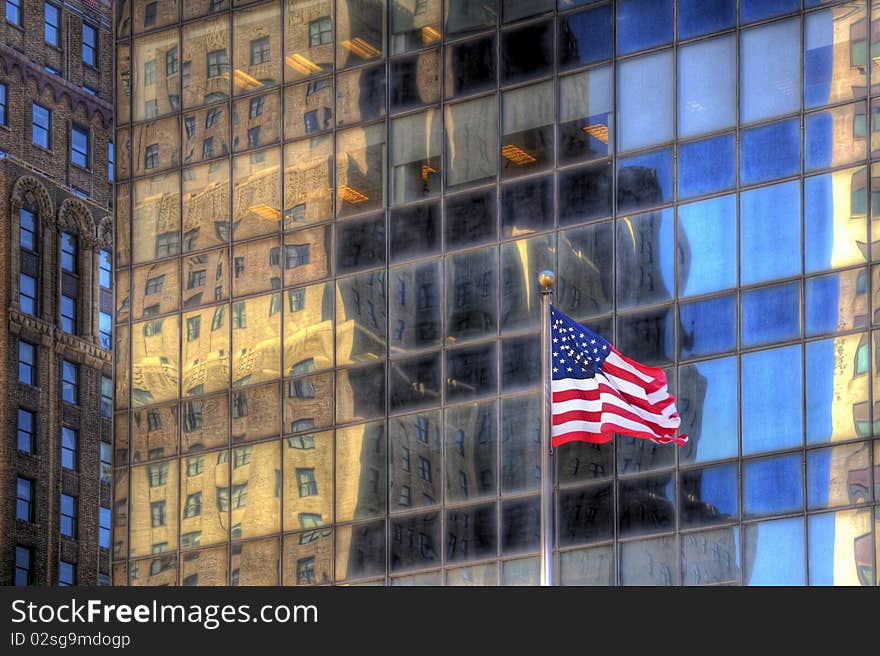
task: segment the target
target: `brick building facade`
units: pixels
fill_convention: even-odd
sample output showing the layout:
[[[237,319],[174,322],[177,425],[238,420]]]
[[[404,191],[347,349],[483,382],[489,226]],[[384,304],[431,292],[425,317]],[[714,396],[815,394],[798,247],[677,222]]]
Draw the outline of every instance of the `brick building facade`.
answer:
[[[112,338],[112,260],[113,74],[112,9],[109,0],[10,0],[0,21],[0,269],[0,323],[6,339],[0,351],[0,420],[4,433],[0,451],[0,585],[109,584],[111,492]]]

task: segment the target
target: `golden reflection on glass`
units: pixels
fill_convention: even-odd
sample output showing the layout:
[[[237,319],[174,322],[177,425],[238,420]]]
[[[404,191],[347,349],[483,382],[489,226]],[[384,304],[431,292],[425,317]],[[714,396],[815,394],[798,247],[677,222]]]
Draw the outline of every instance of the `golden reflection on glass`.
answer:
[[[114,470],[113,497],[112,537],[113,541],[112,549],[113,559],[124,559],[129,556],[128,549],[128,498],[129,468],[118,468]]]
[[[180,160],[179,153],[180,149],[179,116],[170,117],[137,125],[132,128],[132,174],[136,176],[156,173],[177,166]]]
[[[133,273],[134,305],[131,309],[133,319],[137,320],[167,313],[176,310],[179,298],[179,277],[177,260],[166,260],[134,268]]]
[[[336,353],[337,365],[374,361],[384,356],[385,350],[386,311],[385,272],[380,270],[339,280],[337,284],[336,301]]]
[[[132,412],[131,435],[131,460],[133,464],[177,455],[179,428],[177,414],[177,402],[168,405],[152,407],[148,409],[136,410]]]
[[[280,558],[278,540],[274,538],[235,544],[231,548],[231,575],[230,585],[239,586],[275,586],[279,584],[278,578],[279,558]]]
[[[233,159],[233,239],[240,240],[272,233],[280,230],[281,210],[281,152],[279,147],[238,156]]]
[[[185,553],[181,555],[181,573],[180,586],[227,586],[227,551],[226,546],[212,549],[206,549],[194,552]]]
[[[279,83],[281,74],[281,4],[276,2],[272,2],[248,9],[240,9],[233,13],[234,59],[232,75],[234,94],[238,95],[256,91]]]
[[[274,144],[280,141],[281,137],[282,110],[280,92],[273,92],[236,101],[233,106],[233,152],[239,152],[245,150]]]
[[[333,57],[333,25],[332,20],[333,0],[284,0],[285,82],[301,79],[332,69]]]
[[[176,63],[179,51],[178,34],[176,28],[136,39],[134,43],[134,58],[132,74],[133,88],[133,117],[135,121],[150,119],[179,110],[180,90],[180,70]]]
[[[182,265],[182,296],[183,308],[190,308],[226,300],[230,297],[229,279],[228,252],[226,248],[204,252],[183,258]]]
[[[164,0],[161,2],[151,3],[133,2],[134,7],[133,22],[134,34],[168,25],[177,22],[179,11],[179,4],[178,0]]]
[[[224,543],[228,540],[229,517],[225,492],[228,488],[229,472],[228,460],[230,452],[224,451],[194,454],[181,458],[180,463],[180,537],[181,549],[188,549]]]
[[[233,296],[238,297],[281,288],[281,264],[282,256],[279,237],[275,236],[270,238],[238,244],[233,247],[232,273],[233,287]]]
[[[113,446],[114,444],[113,463],[114,467],[126,467],[129,463],[129,414],[124,412],[115,413],[114,421]]]
[[[375,120],[384,117],[386,112],[386,87],[385,68],[382,64],[343,73],[339,73],[336,78],[336,122],[339,127],[352,125],[356,123]]]
[[[116,209],[114,254],[117,267],[130,265],[131,259],[130,211],[129,203],[131,195],[129,184],[119,184],[116,188],[116,199],[114,205]]]
[[[127,562],[121,562],[112,564],[112,580],[115,585],[127,585],[128,583]]]
[[[116,36],[120,39],[129,37],[132,26],[131,19],[131,0],[118,0],[114,5],[116,13]],[[119,579],[123,581],[124,579]]]
[[[183,106],[189,108],[229,98],[230,86],[229,45],[228,41],[229,23],[228,15],[222,15],[216,18],[189,24],[183,27],[183,49],[182,66]]]
[[[410,509],[437,506],[442,500],[442,466],[440,422],[440,411],[434,411],[389,419],[390,456],[389,495],[391,511],[405,511]]]
[[[330,273],[331,252],[331,228],[328,224],[319,227],[287,233],[284,237],[284,286],[296,285],[327,277]]]
[[[178,398],[179,369],[178,364],[179,316],[175,315],[132,324],[132,406],[139,407],[171,400]]]
[[[233,391],[231,397],[231,435],[233,444],[279,436],[281,427],[281,412],[278,382],[266,385]]]
[[[282,295],[277,293],[231,303],[232,336],[233,342],[232,387],[270,381],[280,377],[280,331]]]
[[[117,79],[116,96],[116,114],[115,119],[117,125],[122,125],[130,122],[131,118],[131,108],[130,103],[132,87],[131,70],[131,45],[127,43],[119,43],[116,47],[116,75]]]
[[[553,268],[556,253],[555,242],[555,235],[551,234],[507,243],[502,246],[501,259],[501,278],[503,282],[501,290],[501,331],[516,330],[538,325],[541,311],[539,283],[534,272]]]
[[[391,54],[397,54],[411,50],[415,50],[439,42],[442,36],[441,17],[441,0],[413,0],[409,2],[397,2],[391,3],[391,29],[390,46]]]
[[[288,144],[284,148],[284,191],[285,195],[284,216],[284,225],[285,229],[316,222],[331,218],[333,211],[333,190],[332,186],[333,166],[333,138],[330,134]]]
[[[334,98],[332,78],[320,78],[285,88],[284,134],[286,139],[295,139],[334,128]]]
[[[180,410],[181,436],[181,453],[189,453],[228,445],[228,397],[225,393],[214,396],[183,401]]]
[[[129,522],[130,526],[130,556],[134,557],[173,551],[177,548],[177,504],[178,460],[158,462],[131,468],[131,490]]]
[[[385,528],[385,520],[380,520],[363,524],[340,526],[335,529],[336,543],[335,557],[336,561],[335,576],[337,581],[348,579],[379,576],[384,575],[386,551]],[[364,585],[383,585],[383,580],[366,583]]]
[[[115,328],[114,352],[115,368],[115,407],[119,410],[129,408],[130,374],[130,357],[131,353],[130,342],[130,328],[126,325],[120,325]]]
[[[285,380],[283,384],[284,406],[283,433],[297,433],[315,428],[322,428],[333,424],[333,413],[332,402],[334,387],[334,379],[332,372]]]
[[[834,167],[855,163],[865,158],[868,145],[868,120],[866,103],[863,102],[840,107],[809,115],[806,120],[806,139],[808,146],[805,166],[808,170],[821,168]],[[809,151],[816,151],[822,155],[814,155]]]
[[[870,256],[872,260],[880,259],[880,204],[874,200],[875,193],[880,191],[880,164],[872,164],[870,170],[871,180],[870,178],[872,219],[870,226]],[[862,249],[863,253],[865,249]]]
[[[284,372],[286,376],[298,376],[333,367],[333,301],[334,285],[328,282],[297,289],[287,290],[283,293],[285,306],[284,311]]]
[[[115,291],[116,305],[114,318],[116,323],[124,323],[128,321],[130,317],[131,300],[130,291],[130,283],[131,273],[130,269],[117,268],[115,272]]]
[[[183,252],[188,253],[224,243],[229,240],[229,161],[222,161],[183,169]]]
[[[117,181],[127,180],[131,175],[131,158],[130,154],[132,129],[128,126],[120,129],[116,130],[114,139],[115,149],[114,155],[115,159],[114,166],[114,174]]]
[[[211,13],[223,11],[229,8],[230,4],[229,0],[184,0],[183,5],[183,19],[197,18]]]
[[[425,112],[395,119],[392,123],[391,179],[392,183],[391,198],[392,204],[406,203],[438,195],[440,190],[441,118],[439,110],[432,109]]]
[[[440,342],[441,300],[441,266],[439,260],[434,260],[390,269],[390,296],[389,301],[390,349],[393,354],[438,346]]]
[[[805,54],[806,77],[805,100],[808,107],[839,102],[865,95],[866,71],[868,64],[868,20],[865,2],[850,2],[809,16],[806,21]],[[876,62],[871,62],[872,71],[876,71]]]
[[[284,536],[283,553],[283,585],[288,586],[319,585],[331,583],[333,576],[333,548],[332,533],[330,528],[322,528],[301,533]]]
[[[505,92],[502,97],[502,142],[501,147],[502,175],[505,179],[542,170],[553,164],[553,155],[555,108],[554,82],[550,81]]]
[[[876,584],[874,572],[874,549],[872,531],[872,512],[868,509],[855,509],[808,516],[808,539],[811,545],[809,567],[810,585],[859,586],[872,586]]]
[[[498,586],[498,579],[497,564],[491,563],[471,566],[462,568],[450,569],[446,571],[446,585],[451,586]]]
[[[870,502],[872,498],[871,484],[870,447],[869,443],[854,443],[818,450],[808,451],[807,460],[808,508],[817,508],[843,506]]]
[[[229,144],[228,140],[229,120],[228,107],[221,105],[202,110],[189,112],[183,116],[183,133],[182,140],[183,164],[190,164],[225,156],[229,154]],[[228,161],[219,161],[211,164],[208,168],[210,178],[202,180],[191,180],[195,183],[202,182],[202,187],[191,185],[192,192],[198,194],[206,193],[218,195],[218,190],[213,185],[225,182],[228,186]],[[228,202],[228,187],[223,189],[223,198]],[[183,180],[187,180],[185,171]],[[223,212],[228,215],[228,209]]]
[[[384,194],[385,184],[385,124],[381,123],[372,126],[351,129],[337,132],[336,188],[337,192],[337,216],[343,216],[383,207],[385,202]]]
[[[237,537],[245,539],[268,535],[279,531],[279,524],[281,489],[280,442],[273,441],[232,448],[230,458],[232,470],[231,486],[225,493],[225,503],[228,503],[231,515],[230,523],[233,539]]]
[[[177,558],[175,554],[170,554],[148,559],[133,561],[129,562],[129,586],[173,586],[177,584]]]
[[[186,397],[212,393],[228,388],[230,359],[229,305],[220,305],[183,314],[182,369],[182,395]]]
[[[179,199],[179,175],[175,172],[139,180],[134,183],[134,206],[132,226],[133,262],[139,263],[175,255],[179,252],[180,230]]]
[[[289,531],[330,525],[333,518],[333,430],[319,433],[306,433],[288,437],[282,440],[284,493],[284,514],[283,531]]]
[[[335,492],[336,512],[335,522],[342,522],[382,515],[386,512],[386,446],[385,423],[380,421],[343,428],[336,431],[336,488]]]
[[[337,0],[336,17],[337,68],[356,65],[382,57],[385,49],[385,0]]]

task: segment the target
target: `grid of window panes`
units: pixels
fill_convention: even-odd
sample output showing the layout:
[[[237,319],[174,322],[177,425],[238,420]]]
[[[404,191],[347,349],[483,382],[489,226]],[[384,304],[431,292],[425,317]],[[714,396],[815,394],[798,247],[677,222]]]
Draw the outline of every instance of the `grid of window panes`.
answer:
[[[880,382],[880,330],[874,331],[880,273],[873,218],[880,195],[872,157],[880,145],[880,2],[801,0],[557,0],[275,0],[266,2],[188,1],[132,4],[118,24],[116,435],[113,545],[115,581],[136,584],[520,584],[538,581],[540,391],[538,270],[555,270],[555,305],[605,336],[630,357],[666,368],[690,442],[681,449],[626,437],[604,445],[568,444],[556,451],[558,571],[563,584],[871,584],[876,580],[877,421],[875,382]]]

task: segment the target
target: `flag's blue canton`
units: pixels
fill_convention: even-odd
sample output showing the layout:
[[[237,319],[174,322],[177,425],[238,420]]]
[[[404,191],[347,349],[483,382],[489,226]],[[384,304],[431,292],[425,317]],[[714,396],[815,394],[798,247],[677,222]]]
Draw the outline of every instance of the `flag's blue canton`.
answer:
[[[601,372],[604,361],[611,352],[611,345],[600,336],[562,314],[551,308],[551,329],[552,379],[557,380],[568,378],[586,379],[594,377],[597,371]]]

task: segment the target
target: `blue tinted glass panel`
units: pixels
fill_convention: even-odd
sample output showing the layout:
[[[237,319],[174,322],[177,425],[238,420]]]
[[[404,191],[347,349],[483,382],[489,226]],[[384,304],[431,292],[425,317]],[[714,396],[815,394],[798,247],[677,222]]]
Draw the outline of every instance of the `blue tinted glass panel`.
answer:
[[[800,315],[799,308],[800,285],[797,281],[785,284],[743,292],[742,299],[742,343],[744,347],[783,341],[799,336]]]
[[[680,320],[679,341],[680,357],[687,358],[708,355],[734,349],[736,345],[736,299],[735,294],[686,304],[680,306]]]
[[[613,34],[613,4],[604,6],[560,17],[558,31],[559,68],[564,69],[612,58]]]
[[[689,435],[688,443],[678,449],[681,462],[707,462],[736,456],[738,451],[737,368],[737,357],[718,359],[680,365],[678,369],[678,384],[676,390],[676,405],[682,420],[680,432]]]
[[[703,526],[738,519],[738,486],[737,465],[732,463],[703,469],[681,472],[679,484],[681,527]]]
[[[804,530],[803,518],[795,518],[767,521],[745,526],[744,534],[744,559],[745,585],[754,586],[805,585]]]
[[[632,314],[619,316],[617,320],[617,338],[615,346],[619,351],[644,364],[661,366],[672,361],[674,348],[674,312],[672,308],[666,307]]]
[[[799,110],[801,97],[800,22],[797,18],[765,25],[742,32],[740,53],[741,59],[740,79],[741,83],[741,118],[743,122],[750,122]]]
[[[806,334],[813,335],[865,327],[867,323],[867,302],[866,291],[867,269],[861,269],[832,274],[806,280],[805,294]]]
[[[804,190],[804,251],[806,272],[811,272],[866,262],[867,250],[867,170],[862,167],[828,173],[823,175],[806,178]]]
[[[801,201],[800,186],[798,180],[752,190],[742,193],[740,215],[741,283],[745,285],[786,276],[798,274],[801,269],[800,240],[800,213]]]
[[[870,434],[871,428],[868,410],[868,394],[867,385],[848,384],[840,385],[844,376],[852,383],[852,374],[839,372],[856,372],[860,364],[868,365],[868,334],[856,334],[807,343],[806,348],[805,390],[806,394],[806,437],[808,444],[824,443],[834,440],[842,440]]]
[[[807,108],[864,96],[867,88],[866,74],[867,68],[867,12],[865,3],[849,3],[843,7],[810,13],[805,18],[804,89],[804,103]]]
[[[873,561],[874,548],[871,526],[871,511],[866,510],[850,510],[810,516],[808,520],[808,550],[810,586],[870,586],[875,584]]]
[[[736,42],[734,36],[725,36],[680,47],[678,54],[678,130],[680,139],[734,126],[736,121]]]
[[[611,214],[612,172],[610,161],[585,168],[560,172],[558,177],[559,213],[559,225],[567,225],[602,218]]]
[[[734,188],[736,173],[735,168],[736,146],[734,133],[679,145],[679,166],[678,189],[680,199],[692,197]]]
[[[800,134],[799,119],[792,119],[781,122],[742,131],[741,178],[741,184],[748,185],[797,174],[800,169]]]
[[[802,510],[803,502],[802,477],[802,461],[800,453],[743,462],[743,502],[745,515],[751,517]]]
[[[678,0],[678,39],[685,39],[702,35],[734,26],[736,19],[736,0]]]
[[[674,233],[673,210],[669,209],[619,219],[617,226],[618,306],[622,308],[651,304],[672,298],[673,282]]]
[[[841,107],[807,116],[805,120],[805,167],[807,171],[855,163],[865,158],[867,143],[867,116],[865,102]]]
[[[808,509],[818,509],[862,503],[870,503],[872,499],[870,477],[870,444],[863,442],[807,451],[807,501]]]
[[[741,22],[745,23],[764,19],[779,15],[800,9],[800,0],[740,0],[740,14]]]
[[[745,455],[798,446],[802,443],[802,402],[800,393],[802,378],[801,347],[796,345],[742,355],[742,380],[748,382],[742,385],[742,451]],[[785,384],[780,384],[781,372],[785,373]]]
[[[618,210],[622,212],[631,211],[672,202],[673,195],[672,148],[667,148],[635,156],[618,160],[618,176],[617,180],[618,196]]]
[[[618,56],[640,50],[657,46],[671,42],[673,35],[673,15],[672,0],[620,0],[617,4],[617,42]]]
[[[736,195],[728,195],[678,207],[679,228],[678,237],[679,278],[678,283],[679,294],[685,296],[707,293],[736,286]]]
[[[674,88],[671,82],[673,74],[673,58],[671,49],[618,63],[618,121],[619,137],[618,142],[620,150],[640,148],[671,141],[673,137],[673,126]]]

